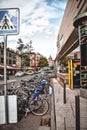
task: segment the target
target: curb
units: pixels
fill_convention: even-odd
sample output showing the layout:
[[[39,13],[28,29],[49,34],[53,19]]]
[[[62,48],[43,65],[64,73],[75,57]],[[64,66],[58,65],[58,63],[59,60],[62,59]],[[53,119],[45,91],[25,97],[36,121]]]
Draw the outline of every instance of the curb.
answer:
[[[55,106],[55,100],[54,91],[54,87],[53,89],[53,93],[51,97],[51,130],[56,130],[56,119]],[[53,86],[53,83],[52,84]]]

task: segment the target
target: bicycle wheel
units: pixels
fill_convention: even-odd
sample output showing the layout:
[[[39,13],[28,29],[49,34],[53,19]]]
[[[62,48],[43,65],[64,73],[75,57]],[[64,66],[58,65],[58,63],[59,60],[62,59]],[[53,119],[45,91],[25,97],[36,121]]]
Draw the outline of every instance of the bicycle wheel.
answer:
[[[40,116],[44,115],[48,112],[49,108],[49,104],[47,100],[45,98],[41,99],[40,98],[36,101],[31,100],[30,105],[30,111],[35,115]]]

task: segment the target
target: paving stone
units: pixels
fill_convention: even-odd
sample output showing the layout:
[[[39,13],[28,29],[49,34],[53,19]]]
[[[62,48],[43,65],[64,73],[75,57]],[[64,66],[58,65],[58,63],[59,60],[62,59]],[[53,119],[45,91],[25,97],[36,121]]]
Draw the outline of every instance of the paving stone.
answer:
[[[81,128],[85,128],[87,130],[87,118],[81,118],[80,120],[80,124]]]
[[[58,83],[56,83],[55,79],[52,79],[53,84],[54,84],[53,88],[54,88],[55,106],[56,122],[56,130],[73,130],[77,129],[75,127],[75,114],[76,116],[75,109],[75,96],[80,95],[80,89],[76,89],[72,90],[67,86],[66,87],[66,104],[63,103],[63,86],[62,86]],[[80,130],[87,130],[87,99],[80,97]]]
[[[41,126],[40,125],[39,130],[50,130],[50,127],[46,126]]]
[[[46,125],[50,126],[51,119],[50,115],[45,115],[41,117],[41,121],[40,124],[42,126]]]

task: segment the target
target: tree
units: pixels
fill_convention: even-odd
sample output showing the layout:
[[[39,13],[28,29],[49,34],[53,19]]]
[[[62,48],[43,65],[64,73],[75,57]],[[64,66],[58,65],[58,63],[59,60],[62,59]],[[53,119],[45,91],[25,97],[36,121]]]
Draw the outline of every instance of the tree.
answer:
[[[30,60],[29,55],[27,54],[23,54],[22,57],[22,66],[27,67],[29,66]]]
[[[64,57],[61,61],[61,64],[63,64],[63,66],[67,66],[68,62],[68,57]]]
[[[22,65],[22,56],[24,52],[25,46],[23,43],[22,39],[20,39],[22,38],[18,39],[17,45],[18,44],[16,52],[17,53],[20,55],[21,59],[21,67]]]
[[[22,39],[18,39],[17,45],[18,43],[17,49],[17,53],[21,55],[23,54],[25,48],[25,44],[24,46]]]
[[[25,47],[26,51],[26,52],[30,54],[33,50],[32,44],[32,40],[31,39],[29,43],[26,43]]]
[[[63,72],[67,72],[68,60],[69,58],[68,57],[64,57],[61,61],[60,63],[61,65],[61,71]]]
[[[29,61],[29,66],[31,66],[31,62],[30,64],[31,60],[31,53],[33,50],[32,44],[32,40],[31,39],[29,43],[26,43],[25,48],[27,54],[28,52],[30,60]]]
[[[41,67],[43,67],[48,66],[48,62],[46,58],[45,57],[41,57],[39,60],[38,66]]]

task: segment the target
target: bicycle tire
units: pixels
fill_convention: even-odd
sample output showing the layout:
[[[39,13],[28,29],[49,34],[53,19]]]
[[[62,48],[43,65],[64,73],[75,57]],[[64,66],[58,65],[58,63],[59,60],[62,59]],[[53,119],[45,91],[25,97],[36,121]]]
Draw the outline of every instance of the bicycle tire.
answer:
[[[32,100],[31,99],[30,106],[30,110],[34,115],[39,116],[45,115],[48,111],[49,109],[49,104],[47,100],[48,99],[42,98],[44,99],[38,98],[40,99],[36,101],[36,102]],[[37,103],[37,108],[36,106]],[[36,104],[35,105],[35,103],[36,103]],[[32,106],[33,106],[33,107],[32,108]]]

